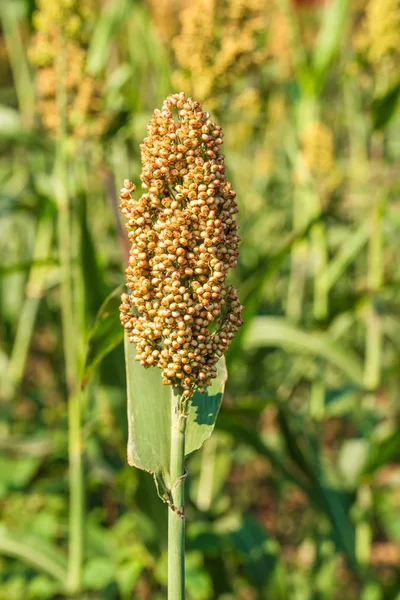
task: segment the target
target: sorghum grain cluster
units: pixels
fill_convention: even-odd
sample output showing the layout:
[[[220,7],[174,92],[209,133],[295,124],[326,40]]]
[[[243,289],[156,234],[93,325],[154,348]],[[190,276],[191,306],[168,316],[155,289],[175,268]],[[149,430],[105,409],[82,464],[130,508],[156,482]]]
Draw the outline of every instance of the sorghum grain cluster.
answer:
[[[197,102],[182,93],[168,96],[160,110],[156,110],[148,125],[148,135],[141,146],[142,169],[141,180],[145,192],[138,201],[131,196],[136,186],[126,179],[120,194],[120,208],[126,218],[131,246],[129,264],[126,270],[127,286],[131,293],[122,295],[121,321],[130,339],[136,346],[136,359],[145,367],[156,366],[162,369],[163,383],[182,387],[184,396],[189,397],[194,389],[208,386],[217,373],[217,363],[242,323],[240,315],[242,309],[235,290],[225,282],[227,272],[236,265],[239,238],[237,234],[235,194],[225,176],[224,156],[221,152],[223,133]]]
[[[400,38],[400,0],[369,0],[366,6],[364,18],[361,22],[361,26],[355,41],[358,49],[366,54],[368,62],[372,65],[387,68],[390,74],[397,71],[398,67]]]
[[[265,63],[265,52],[258,40],[265,26],[265,11],[271,2],[263,0],[199,0],[184,3],[180,12],[180,30],[171,43],[180,69],[173,74],[174,85],[189,92],[202,101],[207,100],[208,105],[216,102],[217,97],[230,88],[241,74],[246,74],[255,65]]]
[[[332,129],[322,122],[316,121],[311,121],[305,126],[300,139],[302,151],[302,156],[305,164],[317,184],[320,191],[323,195],[333,192],[339,185],[341,180],[341,176],[336,163],[334,153],[334,138]]]
[[[44,127],[51,132],[56,133],[60,125],[60,100],[64,102],[65,117],[67,133],[81,140],[102,134],[106,128],[107,122],[101,97],[103,83],[101,79],[96,79],[86,72],[86,64],[91,32],[96,21],[97,16],[95,0],[37,0],[37,9],[34,13],[33,20],[36,31],[29,53],[30,60],[36,69],[37,110],[41,117]]]

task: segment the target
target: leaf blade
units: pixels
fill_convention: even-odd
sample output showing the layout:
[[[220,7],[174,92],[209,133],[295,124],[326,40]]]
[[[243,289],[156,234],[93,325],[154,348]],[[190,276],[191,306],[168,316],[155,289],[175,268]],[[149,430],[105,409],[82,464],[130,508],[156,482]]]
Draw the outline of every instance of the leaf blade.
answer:
[[[328,334],[317,332],[307,332],[291,324],[281,317],[258,316],[252,321],[244,341],[244,349],[250,349],[260,347],[273,347],[292,348],[298,351],[307,352],[322,357],[343,372],[355,383],[361,387],[363,386],[363,372],[362,365],[356,354],[331,339]]]
[[[49,544],[45,544],[42,540],[35,541],[31,536],[27,538],[20,536],[11,535],[5,528],[1,528],[0,533],[0,552],[4,554],[18,559],[26,563],[31,565],[35,568],[50,575],[57,580],[65,587],[67,580],[67,567],[66,560],[61,554],[55,546]]]
[[[128,420],[128,464],[153,474],[160,496],[165,495],[171,484],[170,475],[171,410],[174,403],[171,386],[163,385],[160,370],[153,367],[146,369],[135,360],[135,346],[129,342],[129,337],[125,336],[125,353],[127,380]],[[204,395],[195,392],[190,401],[186,430],[185,453],[186,457],[200,448],[213,430],[221,403],[227,374],[224,359],[221,359],[218,368],[218,375]]]
[[[85,368],[81,383],[83,389],[96,368],[100,363],[123,339],[123,329],[120,324],[118,307],[120,303],[120,297],[123,287],[121,284],[107,297],[98,311],[94,325],[89,335]]]

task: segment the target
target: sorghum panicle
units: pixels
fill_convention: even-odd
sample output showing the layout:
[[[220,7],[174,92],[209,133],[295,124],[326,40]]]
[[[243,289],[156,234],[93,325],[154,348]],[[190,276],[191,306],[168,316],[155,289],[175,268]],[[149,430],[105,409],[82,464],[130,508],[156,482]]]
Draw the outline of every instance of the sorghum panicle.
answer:
[[[259,0],[197,0],[197,2],[185,2],[180,12],[180,31],[173,39],[172,44],[180,70],[176,71],[173,75],[175,85],[191,93],[202,101],[207,100],[208,104],[215,101],[220,94],[233,85],[234,81],[253,66],[264,62],[265,54],[258,39],[265,26],[264,14],[271,1]]]
[[[242,309],[235,290],[225,282],[227,272],[236,265],[239,238],[237,234],[235,194],[225,176],[224,156],[221,152],[223,133],[197,102],[182,93],[168,96],[160,110],[156,110],[148,125],[148,135],[141,146],[142,171],[141,180],[145,192],[138,201],[131,196],[136,186],[126,179],[120,194],[120,208],[127,221],[128,234],[131,245],[129,264],[126,270],[127,286],[132,293],[122,295],[121,321],[130,339],[136,346],[136,359],[145,367],[156,366],[162,369],[163,383],[181,387],[185,396],[190,396],[195,388],[204,389],[217,374],[217,363],[242,323],[240,315]]]
[[[60,124],[59,103],[58,95],[61,85],[65,88],[67,132],[80,139],[104,133],[107,123],[101,98],[102,82],[86,72],[86,63],[91,31],[96,21],[96,0],[37,0],[37,9],[34,14],[33,19],[36,31],[29,53],[29,57],[36,70],[37,109],[45,128],[52,132],[56,132]],[[64,59],[63,65],[60,62],[60,57]]]
[[[356,38],[356,47],[362,51],[366,51],[368,62],[376,66],[380,64],[383,60],[388,60],[388,65],[395,73],[398,68],[399,51],[400,41],[400,0],[369,0],[365,9],[364,19],[362,20],[360,29]]]
[[[301,137],[302,156],[305,164],[314,178],[320,190],[323,195],[331,193],[340,185],[341,175],[337,167],[334,154],[334,140],[333,131],[324,123],[317,121],[311,121],[305,127]]]

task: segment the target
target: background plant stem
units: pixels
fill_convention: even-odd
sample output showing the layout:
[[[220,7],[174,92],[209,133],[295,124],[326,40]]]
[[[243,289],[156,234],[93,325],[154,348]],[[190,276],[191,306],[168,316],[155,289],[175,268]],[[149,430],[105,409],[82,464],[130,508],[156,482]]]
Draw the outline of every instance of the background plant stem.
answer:
[[[304,89],[303,94],[297,106],[296,126],[297,136],[296,142],[297,152],[295,163],[296,176],[299,182],[293,197],[293,227],[295,231],[303,229],[316,214],[314,192],[307,167],[304,163],[300,146],[301,137],[308,124],[316,118],[318,109],[317,100],[313,95],[308,95]],[[293,246],[291,258],[291,269],[288,290],[286,314],[295,323],[301,320],[303,309],[303,304],[309,257],[309,245],[306,239]]]
[[[172,507],[168,508],[168,600],[183,600],[185,596],[184,554],[185,550],[184,480],[185,476],[185,442],[186,418],[185,406],[180,398],[176,404],[176,393],[175,390],[171,410],[171,447],[170,472],[172,489],[171,496]]]
[[[78,351],[79,347],[79,339],[76,324],[77,317],[75,308],[73,288],[73,275],[71,266],[72,250],[72,213],[69,200],[66,114],[67,98],[64,78],[66,65],[65,49],[61,50],[57,64],[59,74],[58,81],[57,98],[59,121],[57,148],[58,153],[55,168],[57,205],[58,209],[57,230],[61,277],[61,308],[64,354],[68,396],[68,448],[69,470],[69,532],[67,589],[72,593],[80,591],[83,554],[83,533],[84,505],[81,418],[81,397],[79,387]]]

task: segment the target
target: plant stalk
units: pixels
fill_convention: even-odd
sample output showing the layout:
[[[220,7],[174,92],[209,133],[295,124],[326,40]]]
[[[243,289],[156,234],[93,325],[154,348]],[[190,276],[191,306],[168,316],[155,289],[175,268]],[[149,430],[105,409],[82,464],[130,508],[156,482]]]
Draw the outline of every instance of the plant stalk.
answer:
[[[302,134],[309,123],[315,119],[318,112],[318,106],[316,98],[308,95],[304,91],[297,108],[296,124],[297,138],[296,136],[297,154],[295,161],[295,166],[297,181],[293,199],[293,229],[297,232],[305,228],[316,213],[315,206],[315,194],[309,172],[303,161],[299,141]],[[307,275],[309,256],[309,244],[307,240],[302,240],[293,246],[291,257],[291,263],[286,310],[287,317],[295,323],[301,320],[303,310],[305,287]]]
[[[68,589],[71,593],[79,590],[81,578],[81,567],[83,555],[83,523],[84,519],[83,498],[83,475],[81,429],[81,400],[78,382],[78,362],[76,353],[78,342],[75,337],[75,316],[72,287],[70,213],[67,199],[65,203],[59,204],[58,219],[58,242],[60,258],[61,282],[61,314],[62,320],[64,353],[68,395],[68,443],[69,465],[69,535],[68,558]]]
[[[84,511],[84,495],[82,451],[81,424],[81,394],[77,391],[74,395],[69,397],[68,405],[69,445],[68,451],[69,455],[69,535],[68,558],[68,589],[71,593],[80,590],[83,556],[83,533]]]
[[[177,391],[174,390],[174,398],[172,404],[171,452],[170,461],[171,491],[171,504],[168,510],[168,600],[184,600],[185,594],[185,575],[184,571],[185,563],[184,557],[185,547],[185,515],[184,480],[186,475],[185,470],[185,436],[187,416],[185,403],[180,397],[176,404]]]
[[[79,385],[79,332],[77,326],[77,312],[74,300],[73,275],[71,262],[73,253],[72,234],[72,214],[69,196],[68,165],[68,151],[67,146],[68,138],[66,118],[67,110],[67,93],[65,84],[66,54],[64,46],[60,53],[56,64],[58,76],[57,103],[59,120],[57,140],[57,157],[55,167],[56,193],[58,210],[57,221],[57,232],[61,279],[61,312],[63,336],[63,343],[68,399],[68,442],[69,476],[69,532],[67,588],[70,594],[80,591],[83,557],[84,490],[83,475],[81,417],[81,395]]]

